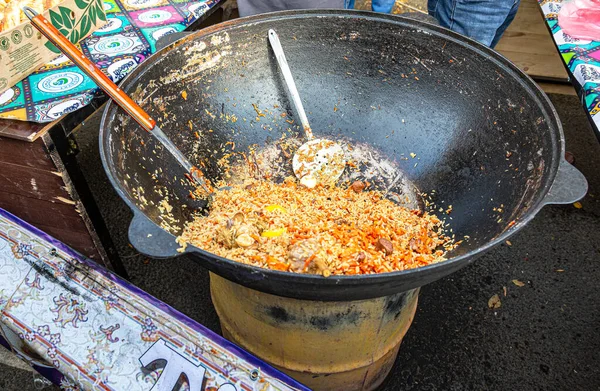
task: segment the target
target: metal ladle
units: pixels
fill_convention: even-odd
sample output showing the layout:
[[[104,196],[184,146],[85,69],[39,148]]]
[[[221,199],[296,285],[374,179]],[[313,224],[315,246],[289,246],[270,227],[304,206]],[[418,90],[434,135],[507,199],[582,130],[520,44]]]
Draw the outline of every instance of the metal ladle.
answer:
[[[88,59],[42,15],[38,14],[35,10],[29,7],[23,7],[22,11],[30,20],[32,25],[38,30],[90,78],[114,101],[125,111],[141,126],[153,136],[177,161],[200,187],[210,195],[213,191],[200,170],[192,165],[171,141],[150,116],[122,90],[115,84],[92,62]]]
[[[291,72],[277,34],[272,28],[268,33],[270,43],[277,60],[280,69],[283,75],[295,108],[298,114],[306,136],[307,141],[296,151],[293,157],[292,164],[293,170],[300,183],[309,188],[313,188],[318,184],[331,184],[336,182],[342,174],[345,168],[346,164],[344,153],[341,146],[337,143],[333,141],[325,139],[315,138],[313,134],[306,115]]]

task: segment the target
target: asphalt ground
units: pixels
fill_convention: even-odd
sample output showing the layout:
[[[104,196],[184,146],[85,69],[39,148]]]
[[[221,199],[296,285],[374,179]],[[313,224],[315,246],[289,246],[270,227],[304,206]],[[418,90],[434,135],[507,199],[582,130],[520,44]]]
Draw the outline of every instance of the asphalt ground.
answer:
[[[600,284],[600,147],[577,96],[550,95],[564,125],[568,151],[574,154],[575,164],[587,177],[590,187],[588,194],[581,202],[581,209],[571,205],[545,207],[529,225],[506,243],[494,249],[471,265],[448,277],[422,288],[415,319],[402,344],[398,358],[381,390],[600,390],[600,308],[597,290]],[[99,123],[91,121],[76,135],[81,152],[78,158],[132,282],[216,332],[220,332],[218,319],[210,301],[207,272],[196,263],[184,257],[167,260],[149,260],[128,246],[127,229],[131,214],[109,184],[99,158],[97,136]],[[33,390],[32,373],[0,363],[0,390]],[[500,308],[489,309],[488,300],[497,293],[501,302]],[[520,287],[511,281],[525,283]]]

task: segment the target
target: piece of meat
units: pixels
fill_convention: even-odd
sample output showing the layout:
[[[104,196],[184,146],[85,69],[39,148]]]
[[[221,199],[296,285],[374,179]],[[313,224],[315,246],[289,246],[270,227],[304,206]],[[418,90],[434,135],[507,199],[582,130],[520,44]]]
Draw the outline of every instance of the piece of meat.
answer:
[[[291,268],[295,271],[304,271],[305,263],[308,258],[318,253],[320,249],[320,246],[317,240],[313,239],[306,239],[298,242],[289,247],[288,256],[291,264]]]
[[[380,250],[385,252],[386,255],[389,255],[393,253],[393,246],[392,242],[387,239],[383,238],[379,238],[376,243],[376,247]]]

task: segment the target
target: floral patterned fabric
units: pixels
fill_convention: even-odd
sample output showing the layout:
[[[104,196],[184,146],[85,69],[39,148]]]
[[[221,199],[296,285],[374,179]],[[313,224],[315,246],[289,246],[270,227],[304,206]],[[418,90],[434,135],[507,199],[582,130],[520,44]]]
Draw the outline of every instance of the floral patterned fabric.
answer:
[[[600,42],[596,41],[582,40],[574,38],[564,33],[558,23],[558,14],[563,4],[563,0],[538,0],[555,42],[558,47],[560,53],[570,72],[580,85],[581,85],[584,97],[584,105],[589,113],[597,132],[600,126]]]

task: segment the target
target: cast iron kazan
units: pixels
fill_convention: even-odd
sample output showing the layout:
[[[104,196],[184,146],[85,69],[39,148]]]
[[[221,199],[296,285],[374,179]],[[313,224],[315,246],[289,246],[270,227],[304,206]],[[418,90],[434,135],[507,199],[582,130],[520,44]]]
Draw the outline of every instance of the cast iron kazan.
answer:
[[[545,204],[570,203],[584,196],[588,185],[582,174],[564,160],[564,137],[556,110],[536,84],[501,55],[471,40],[440,27],[402,17],[350,11],[293,11],[240,19],[199,31],[161,50],[134,70],[120,86],[134,96],[185,154],[211,162],[204,170],[210,176],[217,175],[216,163],[228,142],[234,141],[238,152],[253,144],[266,145],[278,139],[290,126],[284,119],[294,118],[266,33],[273,27],[279,34],[315,134],[332,139],[341,138],[368,145],[393,161],[422,192],[427,192],[444,212],[440,212],[458,238],[469,237],[445,262],[413,270],[376,275],[329,277],[264,270],[222,258],[190,246],[184,252],[213,272],[244,286],[282,296],[315,300],[356,300],[383,296],[425,285],[460,269],[525,226]],[[111,101],[103,114],[100,136],[101,157],[110,182],[134,214],[129,230],[129,240],[138,251],[153,257],[172,257],[178,255],[175,235],[189,218],[190,210],[204,204],[191,199],[181,168],[157,147],[151,137],[145,133]],[[167,194],[176,221],[161,221],[161,202]],[[260,118],[252,104],[276,114]],[[277,110],[290,113],[286,118],[276,119]],[[160,227],[166,223],[174,227],[172,234]],[[451,204],[452,213],[444,214]]]

